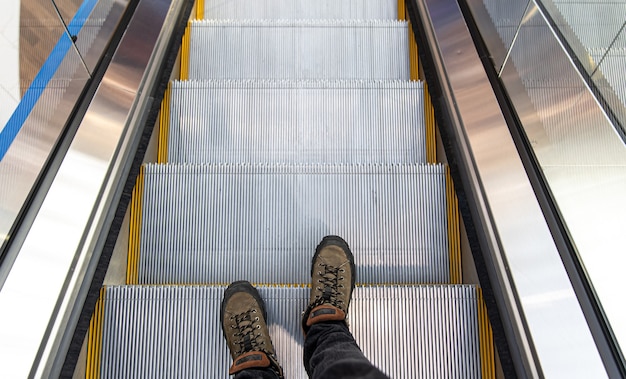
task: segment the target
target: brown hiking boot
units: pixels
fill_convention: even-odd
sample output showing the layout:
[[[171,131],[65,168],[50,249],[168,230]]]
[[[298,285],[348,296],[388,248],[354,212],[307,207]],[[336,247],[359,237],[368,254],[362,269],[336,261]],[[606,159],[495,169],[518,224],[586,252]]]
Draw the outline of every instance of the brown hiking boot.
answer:
[[[229,371],[231,375],[250,368],[269,368],[275,371],[279,377],[283,378],[282,369],[278,362],[266,323],[267,316],[263,301],[255,288],[248,281],[237,281],[229,285],[224,294],[224,298],[221,305],[221,326],[233,359],[233,363]]]
[[[303,315],[302,325],[305,335],[313,324],[329,321],[345,321],[355,281],[355,268],[353,256],[347,243],[339,236],[327,236],[320,242],[313,257],[311,271],[312,280],[311,287],[310,302]]]

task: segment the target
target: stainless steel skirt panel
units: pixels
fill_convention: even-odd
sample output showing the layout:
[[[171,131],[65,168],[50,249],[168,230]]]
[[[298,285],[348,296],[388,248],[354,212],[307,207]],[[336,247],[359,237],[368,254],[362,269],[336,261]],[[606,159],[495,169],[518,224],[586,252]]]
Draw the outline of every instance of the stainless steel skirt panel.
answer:
[[[275,21],[265,20],[251,21],[205,20],[192,22],[190,30],[191,35],[189,55],[189,79],[397,79],[410,80],[408,26],[405,21]]]
[[[172,83],[169,116],[168,162],[210,163],[229,163],[264,162],[273,163],[426,163],[422,83],[405,81],[185,81]]]
[[[449,263],[444,165],[434,165],[146,165],[145,172],[139,274],[139,284],[226,283],[243,278],[258,283],[306,283],[310,280],[308,267],[315,248],[323,237],[330,234],[341,235],[349,242],[356,257],[358,283],[449,283]]]
[[[219,313],[224,287],[197,287],[124,286],[107,288],[105,297],[101,370],[101,378],[227,378],[231,359],[219,324]],[[349,311],[350,328],[365,355],[377,366],[394,378],[480,378],[480,368],[476,290],[473,286],[454,286],[439,285],[411,287],[397,286],[373,287],[356,287]],[[308,302],[309,288],[260,287],[259,291],[266,305],[269,330],[280,362],[284,369],[286,378],[307,378],[302,363],[303,337],[300,324],[301,313]]]
[[[331,0],[233,0],[220,2],[204,1],[204,19],[211,19],[333,19],[354,19],[363,20],[378,19],[395,20],[398,16],[398,0],[345,0],[341,1]]]

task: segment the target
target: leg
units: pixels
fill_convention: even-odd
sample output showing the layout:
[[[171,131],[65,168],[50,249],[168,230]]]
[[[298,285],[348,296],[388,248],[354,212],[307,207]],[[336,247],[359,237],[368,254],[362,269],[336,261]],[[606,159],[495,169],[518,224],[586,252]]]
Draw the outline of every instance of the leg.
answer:
[[[329,236],[324,238],[319,245],[313,258],[311,271],[312,279],[310,303],[303,316],[302,326],[305,333],[304,366],[310,378],[388,378],[381,371],[372,365],[362,353],[349,330],[345,320],[355,281],[354,275],[355,271],[354,258],[346,242],[339,237]]]
[[[310,378],[388,378],[379,369],[372,365],[363,354],[355,341],[344,321],[329,321],[312,325],[305,339],[304,352],[304,358],[305,368]]]
[[[236,374],[237,379],[262,378],[283,378],[282,369],[278,363],[275,352],[266,323],[267,315],[263,302],[257,290],[247,281],[239,281],[231,284],[225,291],[220,313],[222,330],[233,359],[233,363],[228,374]]]
[[[234,379],[280,379],[276,372],[270,369],[256,369],[250,368],[252,369],[245,369],[235,374]]]

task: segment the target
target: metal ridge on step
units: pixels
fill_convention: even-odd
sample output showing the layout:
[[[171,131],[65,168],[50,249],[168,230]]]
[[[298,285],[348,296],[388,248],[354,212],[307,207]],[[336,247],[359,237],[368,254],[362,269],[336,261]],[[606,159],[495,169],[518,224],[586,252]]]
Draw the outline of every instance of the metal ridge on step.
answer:
[[[225,19],[292,19],[296,18],[315,19],[397,19],[398,5],[396,0],[344,0],[340,2],[333,0],[300,1],[288,0],[255,0],[251,1],[205,2],[202,7],[202,18]]]
[[[225,287],[185,286],[121,286],[107,288],[105,293],[102,332],[101,378],[165,377],[180,376],[199,378],[227,377],[230,358],[219,324],[219,306]],[[355,289],[348,316],[351,330],[363,351],[370,360],[393,378],[481,378],[481,366],[492,362],[481,362],[476,287],[469,285],[425,285],[421,286],[403,286],[359,287]],[[259,291],[264,300],[268,314],[268,324],[278,356],[288,378],[307,378],[301,363],[303,338],[300,323],[301,313],[308,301],[309,288],[259,287]],[[89,348],[98,352],[97,342]]]
[[[361,28],[406,28],[409,22],[402,20],[373,20],[331,19],[279,19],[275,20],[261,19],[205,19],[201,20],[191,20],[192,27],[199,26],[239,27],[295,27],[299,28],[316,27],[345,27],[352,28],[356,27]]]
[[[138,279],[140,283],[222,283],[245,277],[254,282],[293,283],[307,282],[306,270],[298,270],[308,265],[316,245],[324,235],[337,234],[346,238],[355,253],[359,282],[386,283],[445,283],[450,281],[450,261],[447,234],[447,207],[445,165],[272,165],[264,164],[232,165],[183,165],[145,165],[142,224],[140,230],[140,250],[138,258]]]
[[[357,163],[381,162],[398,163],[426,162],[423,105],[423,89],[420,82],[385,81],[330,81],[322,80],[294,81],[252,80],[230,81],[173,81],[168,100],[168,110],[162,117],[168,117],[168,137],[166,141],[160,140],[160,145],[167,144],[167,162],[214,162]]]
[[[183,78],[294,78],[373,79],[410,79],[408,24],[404,21],[272,20],[201,20],[191,22],[188,32],[189,44],[184,50]]]

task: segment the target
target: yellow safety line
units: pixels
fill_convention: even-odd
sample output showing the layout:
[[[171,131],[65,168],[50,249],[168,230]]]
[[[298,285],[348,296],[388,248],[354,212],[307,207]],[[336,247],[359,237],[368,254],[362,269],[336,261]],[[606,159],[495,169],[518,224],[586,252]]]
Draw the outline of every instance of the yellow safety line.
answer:
[[[189,77],[189,60],[190,42],[191,24],[190,20],[187,25],[183,36],[181,50],[181,56],[180,79],[182,80],[187,80]]]
[[[406,10],[405,1],[403,0],[399,0],[397,1],[398,11],[398,20],[405,21],[406,19]]]
[[[101,357],[102,351],[102,329],[104,310],[105,287],[100,289],[100,295],[95,307],[90,324],[88,337],[86,371],[86,379],[96,379],[100,378]]]
[[[450,265],[450,282],[453,284],[462,284],[462,267],[461,258],[460,235],[460,222],[458,206],[458,200],[455,192],[454,185],[448,165],[446,168],[446,192],[447,202],[448,224],[448,236]]]
[[[418,48],[413,30],[412,24],[409,22],[408,28],[409,38],[409,51],[410,73],[410,80],[420,80],[419,69],[419,63]]]
[[[170,107],[171,85],[171,81],[165,90],[163,99],[161,105],[159,117],[159,137],[158,144],[157,163],[167,163],[168,149],[169,125],[170,114],[169,113]]]
[[[426,145],[426,158],[428,163],[437,163],[436,144],[436,124],[433,105],[429,90],[428,84],[424,81],[424,114],[426,129],[425,133]]]
[[[480,339],[481,367],[482,379],[495,379],[495,350],[493,342],[493,332],[488,318],[486,306],[483,297],[481,288],[477,288],[478,297],[477,302]]]
[[[127,264],[126,284],[138,284],[138,267],[140,251],[140,232],[142,217],[142,207],[144,180],[144,168],[142,165],[133,191],[131,203],[130,217],[129,244]]]
[[[204,8],[205,10],[204,4],[204,0],[197,0],[196,3],[196,19],[201,20],[205,19],[204,18]]]

